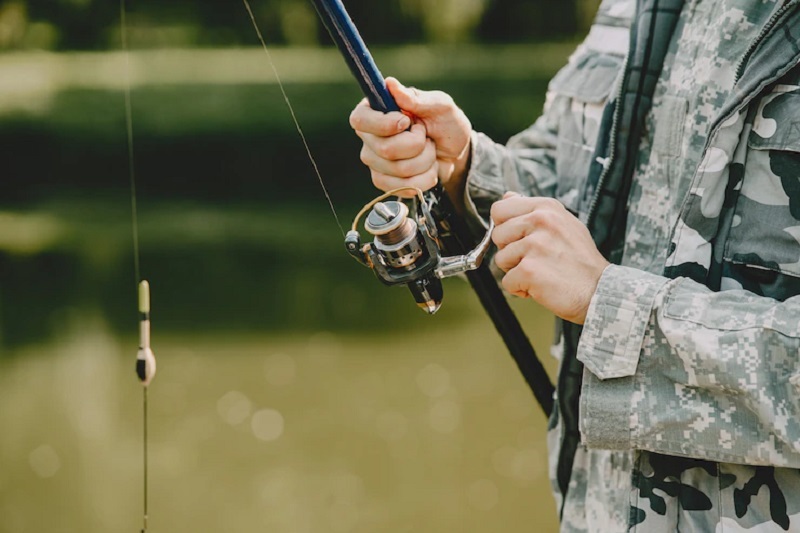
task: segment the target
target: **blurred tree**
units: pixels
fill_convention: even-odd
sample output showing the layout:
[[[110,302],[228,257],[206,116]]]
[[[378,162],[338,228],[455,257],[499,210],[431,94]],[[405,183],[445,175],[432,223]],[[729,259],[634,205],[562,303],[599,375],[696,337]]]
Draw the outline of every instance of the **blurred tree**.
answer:
[[[600,0],[397,0],[377,3],[372,0],[346,0],[347,8],[368,44],[392,44],[420,42],[505,42],[550,39],[573,35],[585,29]],[[113,0],[0,0],[0,49],[21,48],[94,49],[117,48],[119,41],[119,5]],[[223,2],[215,0],[126,0],[131,46],[136,47],[219,46],[254,44],[254,37],[248,16],[239,1]],[[258,21],[267,40],[270,44],[312,45],[329,42],[309,0],[250,0]]]
[[[116,3],[102,0],[26,0],[27,8],[30,22],[47,22],[57,29],[54,46],[63,49],[91,49],[106,45],[109,30],[118,24],[119,8]]]
[[[434,42],[462,42],[470,40],[490,0],[400,0],[406,9],[421,19],[428,40]]]
[[[19,47],[23,40],[28,22],[27,17],[27,10],[25,4],[19,0],[14,2],[7,2],[0,4],[0,49],[7,48],[15,48]]]
[[[397,44],[413,42],[421,42],[425,39],[420,18],[401,1],[382,2],[378,3],[373,0],[344,0],[347,10],[358,27],[361,34],[368,44]],[[326,34],[323,43],[331,42]],[[322,27],[319,32],[324,33]]]
[[[538,40],[545,40],[574,35],[586,30],[599,4],[598,0],[508,0],[492,0],[477,30],[480,40],[491,42],[512,42]]]

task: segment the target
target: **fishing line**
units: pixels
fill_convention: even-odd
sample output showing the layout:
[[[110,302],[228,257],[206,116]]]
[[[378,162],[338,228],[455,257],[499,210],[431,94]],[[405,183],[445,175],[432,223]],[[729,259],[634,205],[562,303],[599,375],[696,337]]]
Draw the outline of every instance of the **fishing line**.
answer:
[[[136,286],[140,280],[140,259],[139,246],[137,201],[134,156],[133,129],[131,93],[130,64],[130,56],[127,39],[126,7],[125,0],[120,0],[120,15],[121,39],[125,64],[125,86],[124,90],[125,108],[125,117],[127,140],[128,169],[131,195],[132,230],[134,253],[135,279]]]
[[[148,511],[148,429],[148,393],[149,387],[143,387],[143,441],[144,443],[143,450],[143,524],[142,533],[146,533],[149,514]]]
[[[139,306],[142,316],[140,330],[140,346],[137,355],[137,373],[144,385],[142,401],[143,423],[143,524],[141,532],[147,533],[149,513],[148,508],[148,387],[149,383],[155,372],[155,361],[149,348],[149,286],[146,281],[141,281],[139,237],[138,214],[134,152],[130,65],[130,54],[127,38],[126,0],[120,0],[120,29],[125,68],[124,100],[129,180],[131,197],[132,241],[133,240],[135,280],[139,294]],[[146,318],[142,301],[146,293]],[[146,343],[144,337],[145,326],[146,327]],[[148,353],[143,352],[146,347]]]
[[[313,156],[305,135],[297,118],[293,107],[290,101],[278,72],[257,22],[248,0],[243,0],[243,2],[263,49],[267,57],[273,73],[292,118],[297,131],[303,143],[309,159],[313,167],[321,187],[342,234],[346,235],[334,206],[331,197],[323,179],[315,159]]]

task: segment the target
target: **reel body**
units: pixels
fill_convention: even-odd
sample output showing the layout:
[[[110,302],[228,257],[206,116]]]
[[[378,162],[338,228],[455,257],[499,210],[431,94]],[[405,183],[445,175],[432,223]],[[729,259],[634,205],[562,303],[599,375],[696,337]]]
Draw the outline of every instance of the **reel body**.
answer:
[[[475,249],[466,255],[449,257],[443,256],[439,235],[440,229],[431,213],[432,203],[436,202],[436,197],[430,194],[428,199],[419,189],[405,188],[388,192],[367,204],[357,216],[345,239],[346,250],[360,263],[372,269],[378,279],[386,285],[406,285],[412,293],[418,306],[432,315],[440,308],[443,298],[442,278],[447,277],[478,268],[489,247],[493,223],[482,240]],[[414,190],[417,194],[411,203],[411,207],[399,200],[386,201],[389,197],[405,190]],[[374,237],[372,241],[363,245],[357,227],[360,220],[366,213],[365,230]]]

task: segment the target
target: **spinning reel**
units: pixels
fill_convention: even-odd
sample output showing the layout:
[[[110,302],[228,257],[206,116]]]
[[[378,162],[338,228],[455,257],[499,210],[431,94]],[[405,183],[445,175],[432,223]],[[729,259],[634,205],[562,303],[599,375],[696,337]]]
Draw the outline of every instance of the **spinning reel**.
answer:
[[[440,235],[449,229],[443,224],[438,225],[432,214],[436,207],[437,197],[430,193],[427,198],[419,188],[405,187],[387,192],[368,203],[357,215],[350,230],[345,237],[346,250],[360,263],[372,269],[378,279],[386,285],[407,285],[418,305],[429,314],[434,314],[441,306],[443,295],[441,279],[476,269],[480,266],[490,246],[494,223],[491,222],[487,232],[475,249],[464,255],[443,257]],[[404,191],[414,191],[416,195],[411,203],[411,207],[399,199],[387,201],[390,197]],[[358,230],[358,223],[367,214],[364,225],[367,232],[373,236],[373,241],[363,245]]]

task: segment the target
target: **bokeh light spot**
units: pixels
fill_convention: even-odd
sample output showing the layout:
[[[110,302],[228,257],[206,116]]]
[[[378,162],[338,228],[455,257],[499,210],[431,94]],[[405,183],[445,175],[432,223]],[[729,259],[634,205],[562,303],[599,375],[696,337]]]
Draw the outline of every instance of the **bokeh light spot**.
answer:
[[[508,446],[504,446],[494,451],[491,460],[495,472],[505,477],[513,477],[513,463],[516,453],[515,448]]]
[[[56,475],[61,467],[61,462],[60,458],[54,449],[48,445],[42,445],[30,452],[29,457],[29,462],[32,469],[37,476],[41,478],[50,478]]]
[[[518,480],[528,482],[533,481],[544,475],[545,465],[544,459],[540,453],[534,450],[526,449],[518,451],[514,456],[511,462],[512,476]]]
[[[294,358],[286,354],[278,353],[267,357],[264,364],[264,368],[266,380],[272,385],[277,386],[288,386],[294,383],[296,375],[296,364]]]
[[[534,400],[529,391],[525,389],[514,389],[507,392],[502,398],[500,402],[500,408],[502,413],[511,420],[520,421],[526,418],[534,413]]]
[[[416,377],[416,383],[422,393],[431,398],[437,398],[446,394],[450,386],[450,373],[444,368],[437,364],[429,364],[419,371]]]
[[[499,500],[499,491],[496,485],[493,481],[486,479],[482,479],[474,482],[469,485],[466,490],[466,495],[468,503],[473,507],[480,510],[488,511],[494,508],[497,504]]]
[[[229,391],[220,398],[217,403],[217,410],[222,419],[227,423],[233,426],[239,425],[243,422],[250,416],[252,409],[252,403],[245,395],[238,391]]]
[[[400,440],[407,434],[408,428],[408,419],[400,413],[393,411],[388,411],[381,414],[376,418],[375,423],[376,431],[380,437],[389,442],[395,442]]]
[[[344,502],[337,502],[330,506],[329,513],[329,522],[332,530],[336,532],[345,532],[350,531],[355,528],[359,520],[358,510],[354,505]]]
[[[274,441],[281,437],[284,431],[284,419],[281,413],[273,409],[265,409],[257,412],[253,415],[251,422],[251,426],[254,436],[260,440],[265,441]]]
[[[442,433],[451,433],[457,429],[460,424],[461,412],[459,404],[453,401],[447,400],[443,400],[435,403],[430,409],[428,418],[430,426],[436,431]]]

